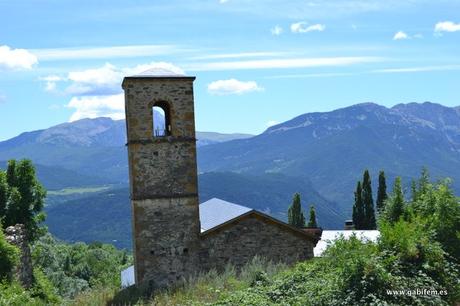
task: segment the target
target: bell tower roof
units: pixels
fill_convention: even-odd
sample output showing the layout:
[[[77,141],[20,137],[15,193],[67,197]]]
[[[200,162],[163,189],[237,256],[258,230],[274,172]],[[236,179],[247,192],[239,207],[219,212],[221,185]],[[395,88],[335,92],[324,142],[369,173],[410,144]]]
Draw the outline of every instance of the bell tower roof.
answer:
[[[150,79],[154,78],[159,79],[189,79],[193,80],[196,78],[193,76],[188,76],[186,75],[182,72],[170,70],[166,68],[160,68],[159,67],[155,68],[149,69],[137,74],[128,76],[125,77],[123,82],[124,84],[125,80],[132,79]]]

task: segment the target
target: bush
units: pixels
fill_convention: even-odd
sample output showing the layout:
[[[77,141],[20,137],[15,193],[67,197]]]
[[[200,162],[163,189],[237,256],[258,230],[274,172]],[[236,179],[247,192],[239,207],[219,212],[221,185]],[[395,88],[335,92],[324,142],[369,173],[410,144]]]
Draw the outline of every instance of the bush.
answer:
[[[1,223],[0,224],[0,281],[11,281],[12,271],[19,260],[19,249],[12,245],[7,242],[3,233]]]

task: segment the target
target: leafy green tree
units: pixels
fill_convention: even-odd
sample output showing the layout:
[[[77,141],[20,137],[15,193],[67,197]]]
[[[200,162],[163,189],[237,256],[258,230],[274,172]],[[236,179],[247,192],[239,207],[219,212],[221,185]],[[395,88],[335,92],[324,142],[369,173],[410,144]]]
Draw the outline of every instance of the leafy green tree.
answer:
[[[395,223],[404,215],[405,209],[405,205],[404,196],[401,183],[401,178],[397,177],[395,180],[393,189],[392,194],[388,200],[387,200],[384,212],[384,219],[391,223]]]
[[[6,174],[7,172],[7,185],[11,187],[16,186],[16,160],[10,160],[9,159]]]
[[[0,228],[0,283],[3,281],[10,281],[11,279],[12,271],[15,266],[19,260],[19,250],[14,246],[8,243],[6,240],[2,230]]]
[[[376,228],[376,223],[374,207],[372,191],[370,175],[368,170],[366,169],[363,174],[362,191],[362,198],[364,209],[364,222],[363,229],[370,230]]]
[[[430,183],[428,171],[424,168],[418,183],[418,187],[415,191],[417,196],[408,205],[408,209],[413,220],[414,216],[420,217],[424,220],[425,228],[424,230],[432,233],[438,242],[442,245],[443,249],[447,252],[460,263],[460,199],[455,196],[450,186],[450,180],[447,179],[434,184]]]
[[[288,223],[293,226],[300,228],[305,227],[305,217],[302,210],[301,205],[300,195],[299,193],[295,193],[293,197],[293,201],[288,210]]]
[[[40,227],[40,223],[44,221],[45,215],[42,211],[46,195],[46,191],[37,179],[34,166],[30,160],[25,159],[18,162],[11,160],[8,163],[6,178],[8,185],[8,196],[6,208],[6,217],[4,222],[5,227],[19,223],[25,225],[28,235],[29,240],[33,241],[45,231]]]
[[[6,177],[6,173],[4,171],[0,170],[0,221],[1,223],[4,218],[5,220],[6,213],[6,209],[8,194],[8,186]]]
[[[356,229],[360,230],[364,228],[365,224],[365,216],[363,203],[361,182],[359,181],[358,180],[355,195],[355,201],[353,207],[353,213],[352,218],[355,228]]]
[[[385,201],[388,197],[387,192],[386,180],[384,171],[380,171],[379,174],[379,182],[378,187],[376,204],[377,210],[380,214],[384,209]]]
[[[313,205],[311,205],[310,210],[310,214],[309,221],[307,226],[312,228],[316,228],[318,227],[316,218],[316,214],[315,209]]]

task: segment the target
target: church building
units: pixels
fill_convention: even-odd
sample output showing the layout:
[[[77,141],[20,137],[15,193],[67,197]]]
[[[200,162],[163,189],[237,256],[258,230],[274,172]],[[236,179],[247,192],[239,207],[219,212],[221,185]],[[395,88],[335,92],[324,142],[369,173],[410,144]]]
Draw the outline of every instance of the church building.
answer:
[[[214,268],[221,271],[228,262],[240,268],[258,254],[272,261],[290,264],[313,257],[313,249],[322,235],[320,229],[298,229],[256,210],[217,199],[212,199],[199,205],[197,174],[195,126],[193,84],[195,77],[180,75],[164,70],[151,70],[138,75],[125,77],[122,85],[125,95],[127,138],[132,215],[135,283],[150,282],[154,288],[169,287],[197,274]],[[164,115],[164,125],[160,128],[153,122],[156,109]]]

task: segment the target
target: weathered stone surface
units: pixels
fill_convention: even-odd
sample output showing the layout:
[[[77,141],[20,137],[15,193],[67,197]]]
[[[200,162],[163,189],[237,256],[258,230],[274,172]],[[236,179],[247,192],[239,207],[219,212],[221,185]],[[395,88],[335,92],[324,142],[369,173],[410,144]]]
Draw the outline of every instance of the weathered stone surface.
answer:
[[[181,198],[136,200],[132,202],[135,222],[134,234],[137,275],[138,279],[155,280],[155,286],[162,287],[172,284],[184,277],[189,276],[197,271],[197,251],[199,247],[199,223],[195,218],[198,213],[198,208],[195,204],[198,199],[191,197]]]
[[[172,285],[199,272],[198,258],[200,227],[199,221],[194,111],[193,90],[193,78],[162,78],[128,78],[122,83],[125,91],[131,195],[133,216],[133,233],[136,283],[151,282],[153,287],[164,287]],[[160,102],[170,120],[171,129],[168,136],[154,138],[152,106]]]
[[[228,262],[237,268],[241,268],[256,255],[263,257],[274,262],[279,262],[290,264],[313,257],[313,242],[303,234],[294,232],[287,228],[275,223],[265,220],[254,214],[252,214],[232,224],[208,233],[204,233],[202,243],[202,249],[200,259],[201,266],[208,270],[212,268],[219,270],[223,269]]]
[[[30,250],[27,238],[27,235],[25,227],[23,224],[17,224],[14,226],[10,226],[6,228],[5,233],[5,237],[8,242],[13,245],[19,248],[20,252],[20,260],[15,272],[16,277],[25,288],[30,288],[32,284],[33,280],[33,269]]]
[[[193,77],[128,77],[122,82],[125,93],[132,214],[135,268],[135,276],[137,285],[148,281],[153,288],[172,286],[200,272],[204,272],[212,268],[222,269],[229,262],[240,268],[255,256],[259,255],[276,262],[291,263],[313,257],[313,249],[316,238],[301,231],[295,230],[286,225],[259,214],[249,214],[228,226],[223,226],[200,235],[198,195],[193,92]],[[154,138],[152,108],[158,102],[168,113],[171,128],[168,136]]]

